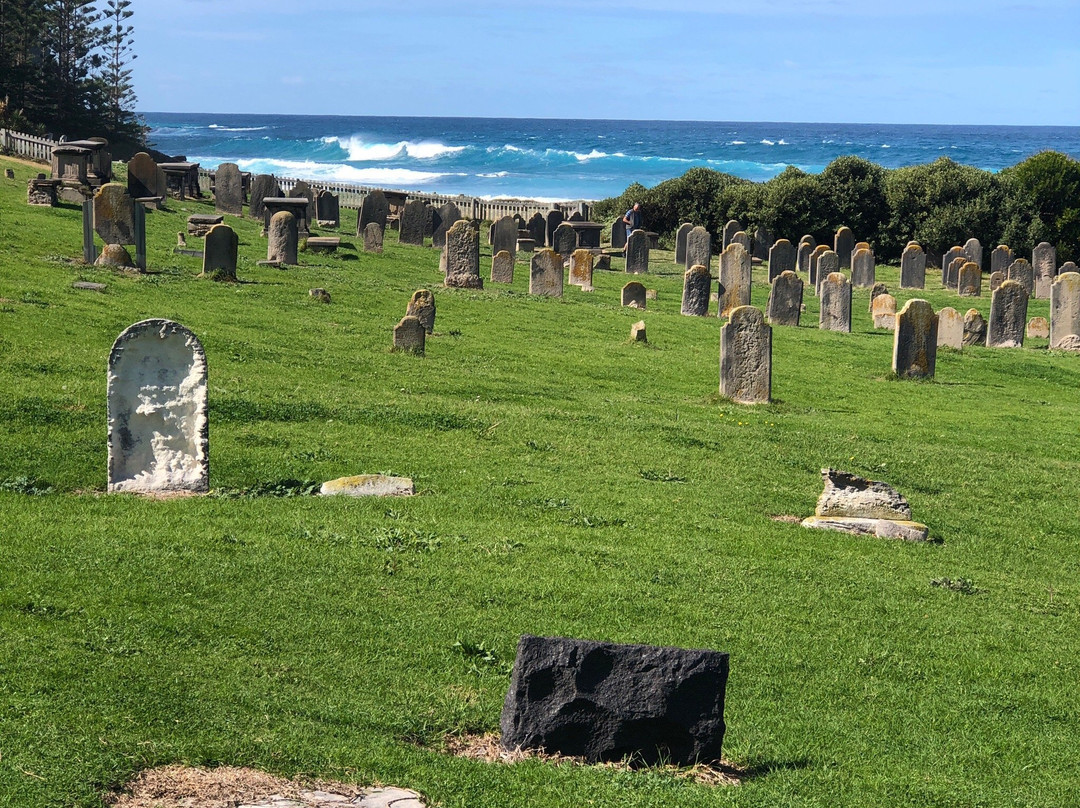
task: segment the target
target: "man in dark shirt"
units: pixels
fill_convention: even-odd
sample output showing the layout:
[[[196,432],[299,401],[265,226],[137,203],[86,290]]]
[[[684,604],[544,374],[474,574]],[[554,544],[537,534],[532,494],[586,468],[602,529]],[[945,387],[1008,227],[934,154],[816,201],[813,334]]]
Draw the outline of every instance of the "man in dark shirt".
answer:
[[[640,203],[634,203],[633,207],[625,213],[622,220],[626,228],[627,242],[633,230],[643,229],[643,218]]]

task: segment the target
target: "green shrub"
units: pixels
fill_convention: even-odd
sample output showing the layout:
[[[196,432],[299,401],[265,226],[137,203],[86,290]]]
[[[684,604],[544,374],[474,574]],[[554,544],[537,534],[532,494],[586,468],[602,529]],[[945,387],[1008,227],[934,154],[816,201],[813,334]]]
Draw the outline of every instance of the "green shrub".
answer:
[[[1080,258],[1080,162],[1058,152],[1043,151],[1002,172],[1000,178],[1004,193],[1003,240],[1015,251],[1029,253],[1040,241],[1046,241],[1056,246],[1058,264]]]

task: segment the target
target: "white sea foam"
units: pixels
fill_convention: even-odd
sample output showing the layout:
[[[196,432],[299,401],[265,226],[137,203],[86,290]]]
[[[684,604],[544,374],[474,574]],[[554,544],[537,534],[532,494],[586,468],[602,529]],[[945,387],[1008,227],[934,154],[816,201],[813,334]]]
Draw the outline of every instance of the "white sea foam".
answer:
[[[325,137],[320,140],[328,144],[336,144],[347,153],[349,162],[364,162],[383,161],[404,157],[426,160],[458,153],[465,150],[467,146],[448,146],[436,141],[421,141],[417,142],[404,140],[393,143],[370,142],[357,134],[343,139],[336,136]]]
[[[764,145],[772,146],[776,145],[776,144],[773,140],[764,139],[759,142]]]
[[[880,147],[884,149],[890,148],[892,147],[888,144],[884,144]]]
[[[210,124],[207,128],[219,131],[228,132],[241,132],[264,131],[270,128],[266,126],[252,127],[231,127],[221,126],[217,124]]]
[[[466,173],[446,172],[430,172],[401,168],[358,168],[348,165],[310,161],[301,161],[262,159],[255,158],[235,161],[241,169],[255,173],[271,173],[280,176],[290,176],[315,180],[331,180],[392,187],[430,184],[446,177],[467,177]],[[213,165],[219,158],[203,157],[193,159]]]
[[[789,145],[786,140],[782,138],[778,141],[777,145]]]
[[[736,140],[735,140],[730,143],[730,145],[746,145],[746,141]]]
[[[483,178],[500,178],[508,176],[510,172],[504,171],[497,171],[499,172],[485,173],[480,173],[475,176]]]

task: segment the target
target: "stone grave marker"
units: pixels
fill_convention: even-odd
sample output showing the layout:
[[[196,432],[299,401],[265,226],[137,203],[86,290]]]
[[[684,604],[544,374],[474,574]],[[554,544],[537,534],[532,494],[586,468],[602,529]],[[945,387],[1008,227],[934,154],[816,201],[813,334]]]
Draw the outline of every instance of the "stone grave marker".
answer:
[[[106,183],[99,188],[93,197],[93,215],[94,229],[106,244],[133,245],[135,242],[134,201],[128,193],[126,187],[118,183]]]
[[[492,247],[493,253],[504,251],[509,252],[512,258],[516,258],[518,231],[517,222],[510,216],[504,216],[492,224]]]
[[[851,280],[853,287],[870,288],[874,287],[876,276],[876,264],[874,252],[867,248],[859,248],[853,252],[851,261],[852,273]]]
[[[769,282],[771,283],[784,272],[788,271],[795,272],[797,265],[796,261],[797,257],[795,249],[788,239],[777,239],[768,252],[768,268]]]
[[[554,247],[554,236],[556,228],[564,222],[564,215],[561,210],[553,209],[545,216],[546,224],[545,239],[544,243],[550,247]],[[626,225],[620,225],[624,228]],[[619,222],[621,223],[621,216]]]
[[[370,222],[365,226],[364,231],[363,245],[364,251],[377,254],[383,252],[384,232],[383,228],[379,226],[378,222]]]
[[[1015,348],[1022,347],[1023,343],[1027,313],[1028,295],[1026,288],[1016,280],[1008,279],[992,295],[991,309],[986,341],[987,347]]]
[[[718,313],[720,317],[727,317],[732,310],[738,307],[751,305],[751,272],[752,268],[751,257],[742,244],[734,241],[722,251],[719,261],[719,274]]]
[[[314,225],[315,221],[315,194],[310,184],[304,180],[298,180],[293,187],[288,193],[288,198],[306,200],[306,222],[309,227]],[[363,230],[358,230],[357,235],[361,235]]]
[[[440,207],[437,212],[437,217],[432,235],[432,247],[441,248],[445,247],[448,231],[453,225],[462,220],[460,212],[456,204],[451,202],[447,202]]]
[[[225,162],[218,166],[214,176],[214,196],[216,212],[236,216],[243,216],[243,180],[239,168],[235,163]]]
[[[947,251],[942,258],[942,284],[945,288],[952,289],[956,288],[958,281],[958,276],[949,277],[949,269],[955,259],[963,259],[960,264],[955,265],[958,267],[969,260],[966,255],[962,247],[954,246]]]
[[[564,262],[564,265],[568,263],[571,255],[578,247],[578,237],[577,232],[573,226],[569,222],[564,222],[557,226],[553,235],[552,245],[556,253],[558,253]]]
[[[770,324],[780,326],[790,326],[797,327],[800,321],[804,288],[803,280],[792,270],[786,270],[772,281],[767,307],[767,318]]]
[[[976,263],[979,267],[981,272],[983,264],[983,249],[980,242],[977,238],[971,237],[965,244],[963,250],[969,261]]]
[[[999,245],[991,251],[990,258],[990,269],[991,273],[1000,271],[1004,274],[1007,273],[1008,268],[1014,259],[1012,251],[1007,245]]]
[[[896,299],[890,294],[884,293],[873,298],[871,305],[871,309],[874,328],[878,329],[891,330],[895,330],[895,320],[897,309]]]
[[[340,201],[338,196],[327,190],[320,190],[315,197],[315,210],[316,220],[319,226],[327,228],[338,228],[340,224]]]
[[[748,234],[741,230],[732,235],[730,243],[738,243],[746,250],[748,255],[751,255],[751,251],[752,247],[750,238]]]
[[[963,327],[963,347],[985,346],[986,342],[987,331],[986,322],[980,312],[975,309],[969,309],[964,316]]]
[[[584,290],[591,290],[594,265],[594,256],[590,249],[575,249],[570,255],[569,284],[578,286]]]
[[[678,229],[676,233],[676,237],[675,264],[690,268],[691,264],[687,265],[686,254],[686,250],[687,236],[694,227],[691,223],[683,223]],[[615,223],[621,225],[621,221]]]
[[[147,198],[164,198],[167,194],[166,180],[164,173],[150,155],[145,152],[138,152],[127,163],[127,187],[129,195],[134,199]]]
[[[206,492],[209,487],[207,383],[207,366],[205,352],[196,336],[180,324],[165,319],[150,319],[133,324],[119,335],[109,355],[107,392],[108,424],[108,491],[145,493]]]
[[[239,240],[237,235],[232,228],[224,224],[219,224],[212,227],[205,237],[204,247],[202,276],[216,281],[231,282],[237,282],[237,264]]]
[[[707,316],[709,312],[712,278],[708,268],[698,265],[691,268],[684,273],[684,286],[681,307],[681,314],[691,316]]]
[[[1066,272],[1057,275],[1052,285],[1050,309],[1050,349],[1057,349],[1065,338],[1072,335],[1080,335],[1080,275],[1076,272]]]
[[[821,256],[830,251],[828,245],[819,245],[815,247],[810,256],[809,263],[809,280],[816,296],[817,290],[820,285],[820,277],[818,273],[818,261]]]
[[[973,262],[967,261],[961,267],[958,274],[958,284],[957,289],[959,296],[981,296],[982,270]]]
[[[925,289],[926,255],[920,246],[910,245],[903,250],[901,260],[900,287],[910,289]]]
[[[534,213],[526,223],[526,228],[530,234],[530,238],[534,240],[536,249],[544,246],[546,241],[546,221],[543,215],[539,213]]]
[[[957,350],[963,349],[964,319],[959,312],[951,307],[945,307],[938,312],[938,332],[937,343],[939,347],[947,347]]]
[[[625,272],[633,274],[643,274],[649,272],[649,262],[650,244],[647,232],[642,230],[635,230],[627,240],[626,251],[626,263]]]
[[[413,353],[422,356],[425,352],[425,344],[426,332],[417,317],[405,315],[393,329],[393,351]]]
[[[420,289],[413,293],[407,305],[406,316],[415,317],[428,335],[433,333],[437,310],[434,295],[430,290]]]
[[[411,199],[404,204],[399,221],[399,243],[420,246],[424,246],[425,228],[429,218],[429,206],[421,199]]]
[[[1027,338],[1045,339],[1049,337],[1050,327],[1045,317],[1037,316],[1029,320],[1026,327],[1026,334]]]
[[[1064,264],[1058,268],[1056,275],[1059,275],[1070,272],[1080,272],[1080,269],[1075,262],[1069,261]]]
[[[855,239],[853,232],[848,226],[842,226],[835,231],[834,240],[834,251],[839,257],[840,267],[850,269],[851,267],[851,257],[854,249]]]
[[[288,211],[280,211],[271,217],[268,233],[268,245],[267,262],[288,265],[296,265],[298,261],[298,230],[296,217]]]
[[[249,195],[249,218],[265,221],[265,206],[263,202],[264,198],[279,198],[283,196],[282,189],[274,176],[266,174],[259,174],[253,178]]]
[[[846,277],[841,272],[832,272],[823,279],[819,291],[820,301],[819,328],[825,330],[851,332],[851,311],[852,289]]]
[[[564,280],[562,258],[553,249],[545,248],[533,253],[530,263],[530,272],[529,293],[533,295],[540,295],[556,297],[562,297]]]
[[[761,310],[751,306],[740,306],[731,310],[728,321],[721,326],[719,391],[721,395],[739,403],[749,404],[768,403],[771,397],[771,327],[765,323]]]
[[[1031,265],[1034,273],[1034,296],[1038,299],[1049,299],[1051,291],[1051,287],[1057,270],[1056,248],[1047,242],[1041,242],[1033,248]]]
[[[362,235],[367,225],[372,222],[377,222],[381,228],[385,229],[390,210],[389,205],[384,193],[377,189],[366,194],[362,201],[358,221],[356,235]]]
[[[515,260],[507,250],[498,251],[493,257],[490,279],[492,283],[498,283],[509,284],[513,283]]]
[[[797,247],[797,271],[805,274],[809,276],[811,273],[811,257],[816,247],[803,240]]]
[[[1029,298],[1034,294],[1034,270],[1030,263],[1025,259],[1017,259],[1010,265],[1008,273],[1008,279],[1015,281],[1022,285]]]
[[[945,282],[950,290],[958,290],[961,270],[965,264],[970,263],[966,255],[961,255],[951,261],[944,272]]]
[[[646,307],[646,290],[643,284],[635,281],[631,281],[624,285],[621,291],[621,305],[625,307],[632,307],[644,310]]]
[[[888,288],[884,283],[876,282],[871,289],[870,298],[870,303],[868,309],[872,313],[874,299],[883,294],[888,294]]]
[[[683,265],[687,269],[697,264],[709,268],[711,264],[711,236],[706,228],[696,225],[686,236],[684,261]]]
[[[621,249],[625,248],[627,239],[625,230],[626,226],[620,217],[615,220],[611,225],[610,236],[611,244],[612,248]]]
[[[756,258],[763,262],[768,260],[771,247],[775,241],[770,230],[763,225],[759,225],[755,230],[753,237],[753,247],[752,258]]]
[[[1000,271],[996,271],[991,274],[989,280],[989,286],[991,293],[997,290],[1003,281],[1007,279],[1007,274]]]
[[[722,234],[722,249],[725,249],[732,241],[734,235],[743,229],[741,224],[735,220],[729,220],[724,226]]]
[[[459,220],[446,232],[444,249],[445,261],[445,286],[453,288],[483,289],[483,284],[479,267],[479,234],[468,221]]]
[[[833,251],[826,248],[817,258],[815,275],[816,285],[816,291],[820,296],[820,289],[821,285],[830,274],[840,271],[840,260],[838,254]]]
[[[892,370],[900,378],[933,378],[935,373],[939,320],[928,300],[916,299],[908,300],[896,316]]]

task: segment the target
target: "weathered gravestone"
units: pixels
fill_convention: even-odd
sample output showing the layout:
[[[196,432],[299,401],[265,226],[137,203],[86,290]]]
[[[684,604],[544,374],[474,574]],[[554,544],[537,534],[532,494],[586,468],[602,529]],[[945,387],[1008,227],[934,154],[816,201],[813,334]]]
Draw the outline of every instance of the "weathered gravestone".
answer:
[[[529,231],[530,237],[534,242],[536,248],[543,247],[546,241],[546,222],[542,214],[535,212],[526,224],[526,229]]]
[[[205,237],[203,256],[202,276],[216,281],[231,282],[237,282],[236,273],[239,241],[238,236],[232,228],[224,224],[219,224],[212,227]]]
[[[384,231],[377,222],[370,222],[364,227],[363,246],[365,252],[376,253],[383,253]]]
[[[739,403],[750,404],[769,403],[771,395],[771,327],[765,323],[764,317],[760,310],[751,306],[739,306],[731,311],[728,321],[721,328],[719,394]]]
[[[306,202],[306,222],[309,227],[314,225],[316,212],[314,203],[315,195],[314,191],[309,183],[303,180],[299,180],[287,194],[288,198],[297,199],[304,199]],[[361,235],[363,230],[358,230],[357,235]]]
[[[683,265],[687,269],[696,265],[711,267],[711,236],[706,228],[696,225],[686,236],[685,252]]]
[[[647,334],[645,321],[641,320],[632,325],[630,335],[630,340],[633,342],[647,342]]]
[[[740,244],[746,251],[748,255],[751,255],[752,246],[751,244],[751,240],[748,234],[743,231],[740,231],[732,235],[729,245],[733,243]]]
[[[737,307],[751,305],[751,272],[752,268],[751,257],[742,244],[733,241],[722,252],[719,258],[719,274],[718,315],[723,318],[728,316],[730,312]]]
[[[732,241],[735,234],[742,231],[742,226],[737,220],[729,220],[724,226],[722,234],[722,249],[725,249]]]
[[[108,492],[166,493],[171,492],[206,492],[209,486],[207,385],[207,369],[205,352],[195,335],[178,323],[162,319],[151,319],[136,323],[122,332],[114,343],[109,358],[107,403],[108,411]]]
[[[650,244],[647,232],[642,230],[634,230],[627,240],[626,248],[625,269],[626,273],[637,274],[649,273],[649,262]]]
[[[1065,338],[1072,335],[1080,335],[1080,275],[1076,272],[1068,272],[1057,275],[1052,285],[1050,311],[1050,349],[1057,349]]]
[[[964,316],[963,329],[963,343],[964,347],[985,346],[986,342],[987,329],[985,320],[979,311],[975,309],[969,309]]]
[[[687,236],[694,227],[691,223],[684,223],[677,229],[676,236],[675,263],[688,268],[693,266],[693,264],[688,264],[686,257],[686,250]]]
[[[770,230],[764,226],[758,226],[753,235],[753,245],[752,258],[755,258],[763,262],[768,260],[770,250],[775,241]]]
[[[556,228],[564,222],[564,215],[561,210],[554,209],[549,211],[545,218],[546,225],[545,234],[545,239],[543,243],[550,247],[554,247],[554,236]],[[618,221],[621,225],[621,217]],[[625,224],[621,226],[625,229]]]
[[[504,251],[509,252],[512,257],[516,258],[518,231],[517,223],[512,216],[504,216],[493,223],[492,246],[493,253]]]
[[[425,340],[426,336],[424,328],[416,317],[405,315],[393,329],[393,351],[410,353],[421,355],[425,354]]]
[[[926,255],[919,245],[910,245],[904,249],[901,259],[900,288],[921,289],[925,288]]]
[[[429,217],[428,206],[423,200],[414,199],[406,202],[402,210],[399,221],[399,243],[420,246],[424,245],[425,227]]]
[[[434,296],[432,292],[426,289],[420,289],[413,293],[407,305],[406,316],[416,317],[427,334],[433,333],[437,310]]]
[[[840,271],[840,260],[838,254],[833,251],[826,248],[816,259],[815,282],[816,280],[816,293],[820,295],[820,287],[823,282],[830,274]]]
[[[219,164],[214,176],[214,188],[215,210],[219,213],[237,216],[243,216],[243,180],[238,166],[234,163],[227,162]]]
[[[851,229],[846,226],[842,226],[835,231],[834,240],[834,251],[839,257],[841,268],[851,268],[851,258],[855,243],[855,238]]]
[[[969,261],[976,263],[980,267],[980,272],[983,265],[983,249],[980,242],[977,238],[971,237],[965,244],[963,250]]]
[[[1059,275],[1070,272],[1080,272],[1080,269],[1075,262],[1069,261],[1064,264],[1058,268],[1056,275]]]
[[[612,248],[620,249],[625,248],[627,237],[625,230],[625,225],[620,217],[612,222],[610,230],[610,240]]]
[[[377,222],[381,228],[385,230],[386,225],[390,210],[389,205],[384,193],[380,190],[376,189],[365,195],[362,201],[360,212],[358,216],[357,235],[362,235],[367,225],[372,222]]]
[[[1008,280],[1014,280],[1022,286],[1029,297],[1033,296],[1034,290],[1034,270],[1030,263],[1025,259],[1017,259],[1010,265],[1008,273]]]
[[[1027,313],[1028,294],[1024,286],[1013,279],[1005,280],[992,296],[991,309],[986,342],[988,347],[1014,348],[1022,347]]]
[[[288,211],[280,211],[272,216],[268,230],[268,245],[267,262],[289,265],[296,265],[298,261],[298,230],[296,217]]]
[[[444,249],[445,263],[445,286],[455,288],[483,289],[483,284],[479,267],[479,234],[468,221],[459,220],[446,232]]]
[[[879,296],[883,294],[888,294],[888,287],[883,283],[877,282],[872,287],[870,295],[870,301],[868,309],[871,313],[873,310],[873,301]]]
[[[646,309],[646,290],[643,284],[635,281],[632,281],[624,285],[621,291],[621,305],[625,307],[632,307],[642,309]]]
[[[846,277],[841,272],[832,272],[822,281],[819,292],[820,300],[819,329],[846,332],[851,332],[851,311],[852,289]]]
[[[969,260],[966,255],[962,247],[954,246],[947,251],[943,256],[941,265],[942,273],[942,284],[945,288],[954,289],[958,281],[958,276],[954,276],[950,279],[950,268],[955,260],[959,259],[963,259],[960,263],[956,265],[958,267]]]
[[[1046,299],[1050,297],[1051,287],[1057,270],[1056,253],[1056,248],[1047,242],[1041,242],[1033,248],[1031,261],[1034,273],[1035,291],[1034,296],[1038,299]]]
[[[1007,245],[999,245],[991,252],[990,259],[990,273],[997,272],[1007,273],[1008,267],[1014,259],[1012,251]]]
[[[1050,326],[1046,318],[1037,316],[1030,319],[1027,324],[1026,329],[1026,334],[1027,338],[1045,339],[1049,337]]]
[[[493,256],[490,280],[494,283],[498,283],[509,284],[513,282],[515,263],[514,259],[509,252],[504,250],[498,252]]]
[[[991,293],[998,289],[1003,281],[1007,279],[1007,274],[1000,271],[992,272],[989,279],[989,286]]]
[[[797,271],[809,275],[811,274],[811,265],[812,255],[816,246],[806,241],[801,241],[797,248]]]
[[[530,271],[529,294],[562,297],[564,280],[562,259],[555,251],[549,248],[545,248],[533,254],[530,263]]]
[[[441,223],[441,219],[438,208],[429,203],[425,203],[424,238],[433,238],[434,233]]]
[[[127,187],[129,194],[133,199],[148,198],[164,198],[167,194],[166,180],[164,173],[150,155],[144,152],[138,152],[127,163]]]
[[[684,286],[681,307],[681,314],[691,316],[707,316],[709,312],[710,296],[712,285],[712,280],[709,268],[700,265],[689,268],[684,274]]]
[[[768,252],[768,274],[770,283],[786,271],[796,272],[796,250],[788,239],[777,239]]]
[[[249,218],[260,220],[265,220],[265,206],[263,202],[264,198],[282,198],[282,191],[278,182],[273,175],[261,174],[254,177],[252,181],[249,196]]]
[[[874,252],[867,248],[858,248],[853,252],[851,261],[852,273],[851,280],[853,287],[870,288],[874,287],[876,276],[876,264]]]
[[[908,300],[896,316],[892,370],[900,378],[933,378],[935,373],[936,357],[938,341],[938,318],[928,300],[916,299]]]
[[[106,183],[99,188],[93,197],[93,213],[94,229],[106,244],[135,245],[134,201],[127,191],[126,187],[118,183]]]
[[[570,256],[569,279],[569,284],[578,286],[584,290],[591,290],[594,265],[594,256],[590,249],[575,249]]]
[[[725,727],[723,713],[729,665],[728,654],[713,651],[604,643],[583,640],[525,635],[519,641],[511,681],[500,718],[501,746],[506,750],[530,749],[583,758],[589,762],[620,761],[628,757],[650,766],[661,762],[683,765],[720,760]]]
[[[571,255],[578,247],[578,236],[577,232],[571,224],[567,222],[562,222],[555,230],[553,235],[552,246],[555,252],[559,254],[563,261],[564,265],[568,263]]]
[[[871,302],[871,310],[874,329],[894,330],[897,305],[896,299],[890,294],[885,293],[874,297]]]
[[[946,347],[958,350],[963,348],[964,328],[964,319],[957,310],[950,307],[945,307],[938,312],[938,330],[937,343],[939,347]]]
[[[809,280],[816,296],[817,290],[820,285],[821,278],[818,272],[818,259],[827,252],[831,252],[827,245],[817,245],[811,253],[809,260]]]
[[[321,190],[316,193],[315,200],[315,215],[317,223],[322,227],[331,228],[338,228],[340,224],[340,201],[338,196],[327,190]]]
[[[982,270],[973,262],[967,261],[961,267],[958,274],[958,280],[957,289],[959,296],[981,296],[981,292]]]
[[[950,262],[948,266],[944,271],[944,281],[948,289],[956,291],[959,287],[960,272],[964,265],[970,262],[966,255],[961,255]]]
[[[803,280],[792,270],[786,270],[772,281],[766,311],[768,320],[772,325],[787,326],[798,326],[800,321],[804,288]]]

